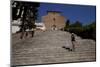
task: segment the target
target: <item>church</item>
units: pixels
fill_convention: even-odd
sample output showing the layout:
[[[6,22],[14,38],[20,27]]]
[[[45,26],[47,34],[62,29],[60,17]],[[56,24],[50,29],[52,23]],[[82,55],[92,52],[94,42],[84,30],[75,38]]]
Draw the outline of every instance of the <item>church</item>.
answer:
[[[42,17],[42,21],[44,24],[46,28],[46,30],[58,30],[63,29],[65,25],[66,19],[64,16],[62,16],[60,11],[47,11],[47,15],[43,16]]]

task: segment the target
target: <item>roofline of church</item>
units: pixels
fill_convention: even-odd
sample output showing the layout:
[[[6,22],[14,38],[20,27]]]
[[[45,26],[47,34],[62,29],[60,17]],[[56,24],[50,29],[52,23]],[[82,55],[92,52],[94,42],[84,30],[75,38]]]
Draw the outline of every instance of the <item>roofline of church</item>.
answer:
[[[61,13],[61,11],[47,11],[48,14],[50,12]]]

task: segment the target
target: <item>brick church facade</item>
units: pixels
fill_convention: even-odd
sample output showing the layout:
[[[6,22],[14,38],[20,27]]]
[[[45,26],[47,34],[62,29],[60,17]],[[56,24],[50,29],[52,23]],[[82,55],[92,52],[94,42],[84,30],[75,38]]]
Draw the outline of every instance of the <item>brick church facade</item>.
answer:
[[[47,11],[47,15],[43,16],[42,17],[42,22],[44,23],[47,30],[52,30],[50,29],[55,30],[63,29],[65,25],[66,20],[64,16],[61,15],[61,12],[55,11]]]

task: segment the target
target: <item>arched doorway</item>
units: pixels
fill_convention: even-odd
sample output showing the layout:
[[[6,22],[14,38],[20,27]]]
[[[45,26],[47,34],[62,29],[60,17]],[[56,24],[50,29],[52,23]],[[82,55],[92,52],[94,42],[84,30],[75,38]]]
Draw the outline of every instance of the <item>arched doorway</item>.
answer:
[[[56,25],[52,25],[51,29],[52,27],[52,30],[57,30],[57,26]]]

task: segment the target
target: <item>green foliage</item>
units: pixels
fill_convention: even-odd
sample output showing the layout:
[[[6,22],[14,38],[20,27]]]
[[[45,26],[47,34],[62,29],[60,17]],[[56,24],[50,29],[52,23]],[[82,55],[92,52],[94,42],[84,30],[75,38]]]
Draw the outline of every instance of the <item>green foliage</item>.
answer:
[[[69,18],[66,22],[64,29],[66,31],[67,31],[70,25],[70,21]]]
[[[70,25],[70,27],[82,27],[82,24],[78,21],[76,21],[76,22]]]
[[[91,39],[97,40],[96,39],[96,22],[92,22],[91,24],[84,26],[84,28],[83,32],[85,36],[82,36],[86,38],[87,37]]]
[[[91,22],[93,23],[83,26],[81,25],[83,24],[78,21],[75,22],[75,23],[67,25],[66,23],[65,29],[65,31],[70,31],[68,32],[74,33],[83,38],[93,39],[96,40],[96,22]],[[65,22],[67,23],[68,22],[70,21]]]

